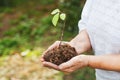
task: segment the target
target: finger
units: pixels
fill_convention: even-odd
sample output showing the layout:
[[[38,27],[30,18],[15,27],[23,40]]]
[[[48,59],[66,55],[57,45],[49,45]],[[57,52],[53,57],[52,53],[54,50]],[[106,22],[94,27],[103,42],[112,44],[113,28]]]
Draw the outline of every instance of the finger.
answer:
[[[73,57],[73,58],[66,62],[61,64],[59,67],[61,69],[67,69],[75,65],[76,61],[75,57]]]
[[[44,56],[48,51],[53,49],[54,48],[59,46],[60,42],[61,41],[57,41],[54,43],[44,52],[43,53],[42,57],[44,57]],[[68,42],[62,41],[61,45],[68,44]]]
[[[44,57],[44,56],[48,51],[53,49],[54,48],[59,46],[60,42],[61,41],[57,41],[51,45],[45,52],[44,50],[42,57]]]
[[[45,61],[44,58],[40,58],[41,63],[42,62]]]
[[[43,65],[46,67],[51,68],[56,70],[60,70],[58,66],[52,63],[48,62],[43,62]]]
[[[46,50],[46,52],[45,50],[41,56],[43,59],[44,57],[44,56],[47,52],[49,50]]]
[[[60,65],[59,66],[60,69],[63,70],[71,68],[73,65],[70,61],[63,63]]]
[[[68,44],[68,42],[64,41],[57,41],[46,50],[48,51],[54,48],[59,46],[60,42],[62,46],[63,45]]]
[[[75,67],[75,65],[68,68],[64,69],[61,70],[60,68],[60,70],[65,73],[70,73],[75,71],[80,68],[76,65]]]
[[[47,51],[59,46],[60,42],[61,41],[57,41],[47,49]]]
[[[70,42],[62,41],[61,44],[62,45],[68,44]]]
[[[71,62],[69,65],[65,65],[67,66],[66,68],[64,64],[62,64],[59,66],[60,70],[66,72],[70,72],[68,73],[75,71],[76,70],[84,67],[83,64],[75,64],[75,62]]]
[[[70,73],[76,70],[75,69],[74,67],[70,67],[67,69],[68,68],[64,69],[61,69],[59,70],[65,73]]]
[[[73,66],[69,68],[64,70],[64,71],[71,72],[75,71],[80,68],[77,67],[79,66]]]
[[[69,69],[67,69],[62,72],[67,73],[71,73],[75,71],[76,70]]]

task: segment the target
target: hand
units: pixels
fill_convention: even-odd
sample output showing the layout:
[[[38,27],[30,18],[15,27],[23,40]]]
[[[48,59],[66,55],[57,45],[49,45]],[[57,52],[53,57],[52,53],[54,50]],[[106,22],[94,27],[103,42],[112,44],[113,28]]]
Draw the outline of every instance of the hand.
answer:
[[[60,42],[61,41],[57,41],[51,45],[43,54],[41,59],[42,65],[43,63],[43,66],[50,68],[57,69],[55,70],[60,70],[58,66],[50,62],[46,62],[43,57],[46,53],[48,51],[54,48],[59,46]],[[62,42],[62,45],[64,45],[64,43],[70,43],[68,42]]]
[[[62,71],[66,73],[70,73],[81,68],[88,66],[89,56],[85,55],[79,55],[75,57],[74,57],[70,60],[67,62],[63,63],[60,65],[59,66],[59,70]]]

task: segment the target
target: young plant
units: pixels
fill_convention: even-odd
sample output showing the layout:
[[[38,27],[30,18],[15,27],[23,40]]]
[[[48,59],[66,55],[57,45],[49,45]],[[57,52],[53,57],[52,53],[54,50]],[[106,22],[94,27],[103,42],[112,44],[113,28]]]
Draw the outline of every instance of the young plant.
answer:
[[[64,31],[65,26],[66,14],[62,12],[58,9],[54,9],[56,10],[53,10],[51,14],[53,15],[53,17],[52,22],[54,26],[57,26],[59,19],[65,22],[64,23],[64,24],[61,30],[60,42],[61,40],[60,44],[60,46],[63,39]]]
[[[65,25],[66,14],[62,12],[58,9],[54,9],[56,10],[53,10],[51,14],[53,15],[53,17],[52,22],[54,26],[57,26],[59,19],[63,21],[64,23],[64,24],[61,29],[61,37],[59,47],[56,47],[46,52],[46,54],[44,56],[44,60],[55,64],[57,65],[61,65],[60,64],[69,60],[73,57],[77,55],[77,53],[74,47],[71,47],[69,44],[61,45],[63,37]]]

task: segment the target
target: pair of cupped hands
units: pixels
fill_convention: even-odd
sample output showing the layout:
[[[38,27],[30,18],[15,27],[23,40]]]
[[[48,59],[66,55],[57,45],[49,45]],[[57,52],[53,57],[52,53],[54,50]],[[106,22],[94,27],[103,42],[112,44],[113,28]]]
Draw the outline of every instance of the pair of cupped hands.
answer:
[[[48,51],[54,48],[59,46],[60,42],[61,41],[57,41],[51,45],[43,54],[41,58],[41,61],[44,67],[52,68],[53,69],[64,72],[65,73],[70,73],[82,68],[88,66],[88,58],[89,60],[88,56],[84,55],[78,55],[74,57],[68,61],[63,63],[59,65],[56,65],[50,62],[45,61],[43,57],[46,53]],[[65,43],[66,43],[70,45],[71,46],[69,42],[62,42]],[[61,44],[63,45],[65,44]]]

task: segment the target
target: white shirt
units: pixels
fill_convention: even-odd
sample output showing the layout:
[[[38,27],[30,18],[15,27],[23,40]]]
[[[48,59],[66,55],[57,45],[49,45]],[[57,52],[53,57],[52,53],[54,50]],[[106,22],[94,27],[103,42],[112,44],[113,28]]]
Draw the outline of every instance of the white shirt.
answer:
[[[120,54],[120,0],[87,0],[85,5],[83,9],[82,15],[78,25],[80,30],[86,29],[89,35],[92,47],[95,53],[95,55],[113,54]],[[97,69],[96,69],[96,79],[99,80],[120,80],[120,72],[110,71],[103,70]]]

